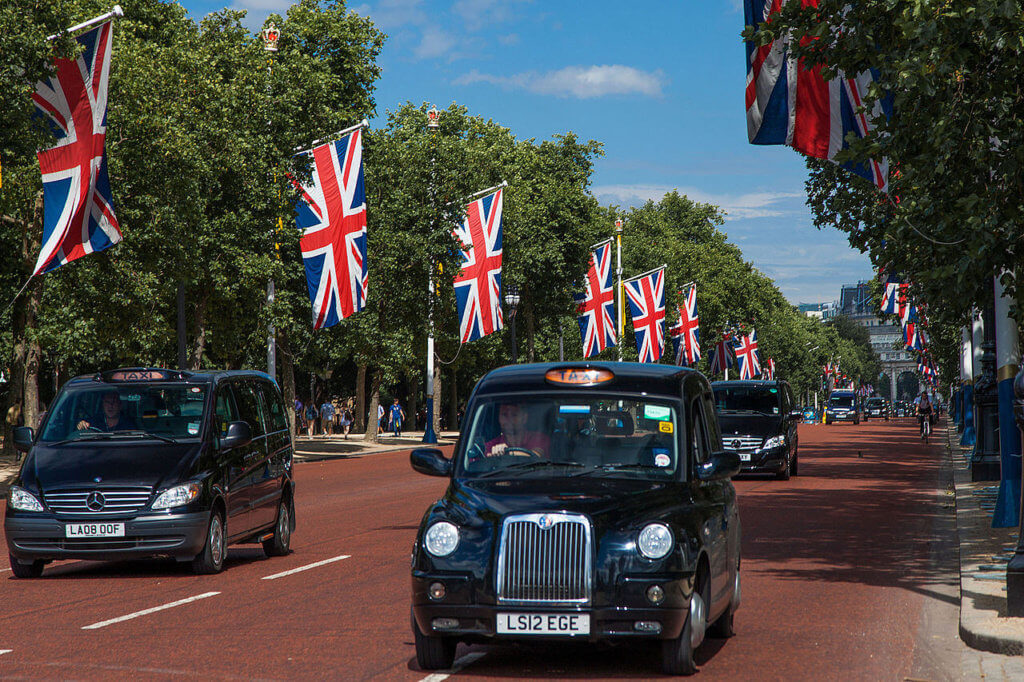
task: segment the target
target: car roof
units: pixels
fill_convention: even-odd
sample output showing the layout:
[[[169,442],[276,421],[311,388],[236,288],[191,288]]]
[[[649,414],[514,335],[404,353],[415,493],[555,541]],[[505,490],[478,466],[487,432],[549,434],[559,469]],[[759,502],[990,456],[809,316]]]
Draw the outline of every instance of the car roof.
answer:
[[[777,386],[778,384],[787,383],[783,380],[719,380],[712,382],[712,387],[725,386],[749,386],[753,387],[762,386]]]
[[[70,386],[94,383],[100,383],[108,385],[125,385],[145,383],[156,383],[179,382],[193,384],[215,384],[220,381],[234,377],[246,377],[261,378],[273,382],[272,378],[264,372],[253,370],[204,370],[200,371],[180,370],[156,367],[122,367],[95,373],[76,376],[68,381],[66,385]],[[164,378],[133,381],[118,381],[111,379],[114,374],[120,372],[134,372],[138,373],[159,371],[165,374]]]
[[[579,361],[573,362],[531,363],[505,366],[488,372],[478,383],[474,395],[485,395],[511,392],[564,390],[573,391],[610,391],[661,393],[678,397],[681,384],[687,380],[700,382],[709,387],[707,380],[698,370],[672,365],[643,363]],[[548,381],[545,377],[548,370],[586,369],[609,370],[614,376],[613,380],[590,387],[584,386],[561,386]]]

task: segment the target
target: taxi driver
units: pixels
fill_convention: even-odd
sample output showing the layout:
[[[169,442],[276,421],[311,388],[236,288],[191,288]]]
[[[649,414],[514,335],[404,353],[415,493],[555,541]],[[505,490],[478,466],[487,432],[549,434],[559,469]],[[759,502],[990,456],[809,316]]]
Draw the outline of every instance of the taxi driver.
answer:
[[[103,413],[90,419],[84,419],[78,422],[77,429],[82,430],[90,429],[107,432],[121,430],[128,430],[136,428],[130,419],[121,413],[121,401],[118,391],[109,391],[104,394],[101,404]]]
[[[517,403],[502,403],[499,407],[498,420],[502,433],[496,438],[485,443],[484,452],[484,457],[493,457],[507,454],[516,455],[528,455],[523,450],[529,451],[541,456],[546,456],[550,445],[550,439],[546,435],[527,429],[527,424],[530,414]]]

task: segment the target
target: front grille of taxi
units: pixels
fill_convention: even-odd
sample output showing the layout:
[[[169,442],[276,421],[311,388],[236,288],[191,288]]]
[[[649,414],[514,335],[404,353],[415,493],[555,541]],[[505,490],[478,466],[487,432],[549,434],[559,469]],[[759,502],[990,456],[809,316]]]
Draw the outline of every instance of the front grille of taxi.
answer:
[[[502,527],[499,549],[497,577],[497,596],[500,603],[510,604],[585,604],[590,602],[592,581],[591,573],[592,533],[588,520],[583,515],[564,513],[516,515],[506,518]]]
[[[43,496],[47,507],[57,515],[99,517],[133,513],[145,506],[152,494],[152,486],[126,486],[124,487],[107,487],[79,490],[56,490],[44,491]]]
[[[736,452],[740,454],[754,454],[761,446],[764,441],[763,437],[744,435],[723,435],[722,439],[725,448]]]

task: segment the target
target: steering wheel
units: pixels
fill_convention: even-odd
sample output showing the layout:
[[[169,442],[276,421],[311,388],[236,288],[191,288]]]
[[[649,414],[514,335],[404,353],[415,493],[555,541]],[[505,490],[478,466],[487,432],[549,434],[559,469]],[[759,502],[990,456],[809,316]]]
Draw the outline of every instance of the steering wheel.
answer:
[[[501,456],[526,457],[534,459],[541,459],[543,458],[541,454],[529,448],[518,446],[514,446],[508,445]]]

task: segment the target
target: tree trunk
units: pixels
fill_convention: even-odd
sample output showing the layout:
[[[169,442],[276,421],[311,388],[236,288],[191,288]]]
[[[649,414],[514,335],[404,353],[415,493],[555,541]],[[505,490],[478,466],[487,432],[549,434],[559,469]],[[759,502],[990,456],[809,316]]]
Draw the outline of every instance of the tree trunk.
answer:
[[[380,372],[374,372],[371,382],[369,412],[369,417],[364,432],[364,441],[379,442],[376,416],[379,403],[380,391]]]
[[[356,391],[355,420],[354,431],[366,429],[366,418],[367,414],[366,409],[365,391],[366,387],[366,376],[367,368],[365,363],[361,363],[357,365]]]
[[[441,429],[440,419],[442,400],[442,372],[439,371],[437,366],[435,366],[434,382],[433,389],[433,427],[436,434],[440,437]]]
[[[206,333],[205,320],[207,312],[209,293],[204,289],[197,302],[195,308],[194,318],[195,328],[195,339],[189,359],[189,369],[194,371],[200,369],[203,355],[205,351],[205,337]]]
[[[408,403],[408,407],[407,420],[409,425],[408,430],[413,431],[419,429],[418,416],[418,372],[413,371],[409,376],[409,385],[410,393]]]
[[[294,409],[296,394],[294,367],[294,358],[291,352],[287,332],[282,329],[277,329],[277,345],[279,352],[281,380],[283,396],[289,421],[289,427],[294,439],[297,435],[298,414],[296,415]]]
[[[526,319],[527,351],[528,362],[532,363],[535,362],[535,320],[532,308],[532,306],[526,306]]]
[[[449,384],[449,396],[447,425],[449,430],[457,430],[458,426],[457,409],[458,411],[457,378],[454,364],[451,369]]]

